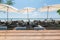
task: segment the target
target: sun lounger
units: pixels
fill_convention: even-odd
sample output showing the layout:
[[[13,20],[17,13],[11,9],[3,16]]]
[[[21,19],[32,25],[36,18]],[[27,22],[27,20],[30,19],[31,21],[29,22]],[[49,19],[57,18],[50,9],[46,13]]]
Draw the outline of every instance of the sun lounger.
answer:
[[[34,30],[44,30],[45,28],[34,27]]]
[[[15,30],[26,30],[26,27],[16,27]]]
[[[0,26],[0,30],[7,30],[7,26]]]

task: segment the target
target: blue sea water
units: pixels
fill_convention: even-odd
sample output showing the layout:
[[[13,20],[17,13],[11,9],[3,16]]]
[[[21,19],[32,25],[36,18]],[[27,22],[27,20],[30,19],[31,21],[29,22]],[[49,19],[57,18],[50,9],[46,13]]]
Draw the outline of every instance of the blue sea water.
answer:
[[[10,20],[14,21],[19,20],[28,20],[27,18],[8,18],[8,22]],[[29,18],[29,20],[36,20],[41,20],[41,21],[46,19],[48,18]],[[60,18],[49,18],[47,19],[59,20],[60,20]],[[0,20],[5,20],[6,22],[7,18],[0,18]]]
[[[27,18],[8,18],[8,20],[14,20],[12,21],[19,20],[28,20]],[[29,20],[39,20],[43,20],[47,18],[29,18]],[[0,18],[0,20],[7,20],[7,18]]]

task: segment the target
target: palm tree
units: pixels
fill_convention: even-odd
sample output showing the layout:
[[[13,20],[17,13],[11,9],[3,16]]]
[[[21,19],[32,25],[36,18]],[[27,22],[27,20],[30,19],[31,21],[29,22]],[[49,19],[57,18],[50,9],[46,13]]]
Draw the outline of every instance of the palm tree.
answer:
[[[14,4],[14,0],[6,0],[6,4],[9,5],[13,5]]]
[[[58,12],[57,13],[60,15],[60,9],[56,11]]]
[[[0,0],[0,4],[3,3],[3,0]]]

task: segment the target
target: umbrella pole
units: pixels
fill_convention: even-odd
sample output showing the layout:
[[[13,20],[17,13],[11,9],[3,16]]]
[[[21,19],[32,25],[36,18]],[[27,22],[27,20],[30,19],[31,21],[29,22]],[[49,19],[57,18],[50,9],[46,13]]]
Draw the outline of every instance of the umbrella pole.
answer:
[[[47,8],[47,19],[48,21],[48,17],[49,9],[49,5]]]
[[[8,21],[8,6],[7,8],[7,23]]]
[[[8,11],[9,7],[7,7],[7,21],[6,26],[7,24],[7,31],[9,29],[8,26]]]
[[[29,22],[29,19],[28,8],[27,9],[27,19]]]

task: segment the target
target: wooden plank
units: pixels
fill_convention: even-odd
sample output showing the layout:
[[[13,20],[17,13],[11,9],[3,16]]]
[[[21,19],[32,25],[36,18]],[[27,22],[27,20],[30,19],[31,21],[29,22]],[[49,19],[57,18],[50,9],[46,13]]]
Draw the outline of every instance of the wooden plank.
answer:
[[[60,40],[60,30],[37,30],[39,31],[35,30],[1,30],[0,33],[0,40]]]
[[[9,36],[9,35],[14,36],[25,36],[23,35],[30,36],[60,36],[60,33],[0,33],[0,36],[6,35]]]
[[[18,39],[22,40],[20,39],[24,40],[25,39],[26,40],[31,39],[35,40],[34,39],[36,40],[39,39],[37,40],[42,39],[60,39],[60,36],[49,36],[51,37],[47,36],[21,36],[19,37],[15,36],[11,37],[13,36],[8,37],[10,36],[6,37],[6,39]]]
[[[60,34],[60,30],[52,30],[54,31],[50,30],[1,30],[0,32],[5,33],[3,32],[7,32],[10,33],[8,32],[19,33],[23,33],[21,32],[26,33],[37,33],[35,32],[40,33],[47,33],[45,32],[50,33],[48,32],[52,33],[56,33],[59,32]]]

